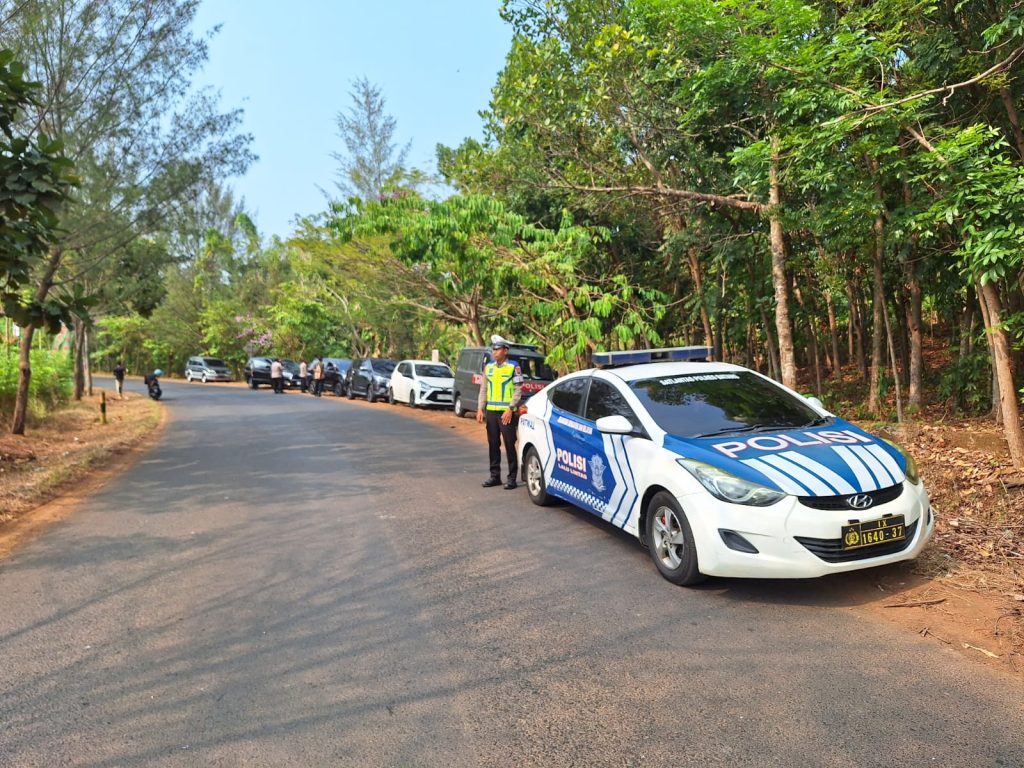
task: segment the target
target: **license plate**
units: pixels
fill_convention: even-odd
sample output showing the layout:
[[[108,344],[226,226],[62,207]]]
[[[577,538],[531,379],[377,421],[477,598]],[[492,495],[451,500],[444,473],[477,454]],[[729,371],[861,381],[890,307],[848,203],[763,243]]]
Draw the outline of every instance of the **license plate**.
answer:
[[[435,397],[439,401],[450,401],[452,398],[452,396],[448,394],[440,394]]]
[[[903,514],[879,519],[846,525],[842,526],[842,550],[852,550],[906,539],[906,533],[905,520]]]

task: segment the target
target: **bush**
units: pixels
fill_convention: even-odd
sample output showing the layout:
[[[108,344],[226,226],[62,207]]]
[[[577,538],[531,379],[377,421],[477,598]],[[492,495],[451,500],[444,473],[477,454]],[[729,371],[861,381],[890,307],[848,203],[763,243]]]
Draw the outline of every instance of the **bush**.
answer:
[[[70,355],[65,351],[31,350],[32,373],[29,390],[29,413],[35,417],[40,417],[69,400],[72,390],[73,364]],[[0,344],[0,411],[5,419],[13,413],[19,376],[17,345]]]

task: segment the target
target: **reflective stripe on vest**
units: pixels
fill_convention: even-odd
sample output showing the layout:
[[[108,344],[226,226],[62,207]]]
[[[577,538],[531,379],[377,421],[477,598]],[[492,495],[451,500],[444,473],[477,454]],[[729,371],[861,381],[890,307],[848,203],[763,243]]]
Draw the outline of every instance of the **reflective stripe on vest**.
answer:
[[[507,360],[504,365],[499,366],[495,363],[489,363],[485,369],[485,377],[487,384],[487,399],[486,410],[497,411],[505,410],[510,407],[514,392],[514,380],[516,365]]]

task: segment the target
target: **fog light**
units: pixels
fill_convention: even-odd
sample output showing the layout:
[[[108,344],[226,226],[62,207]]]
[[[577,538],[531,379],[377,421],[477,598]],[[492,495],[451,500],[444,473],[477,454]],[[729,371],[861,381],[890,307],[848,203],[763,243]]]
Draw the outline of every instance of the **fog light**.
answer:
[[[731,530],[723,529],[719,529],[719,533],[723,541],[727,547],[733,550],[745,553],[755,554],[759,553],[758,549],[751,543],[741,535]]]

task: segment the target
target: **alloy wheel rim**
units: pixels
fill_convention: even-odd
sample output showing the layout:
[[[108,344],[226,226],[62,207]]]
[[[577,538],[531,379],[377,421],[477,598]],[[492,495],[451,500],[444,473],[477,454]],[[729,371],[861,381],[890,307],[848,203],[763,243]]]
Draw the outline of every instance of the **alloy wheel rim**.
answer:
[[[531,457],[527,469],[527,483],[529,492],[533,496],[539,496],[541,492],[541,483],[542,471],[538,461],[535,457]]]
[[[673,569],[678,568],[682,561],[682,551],[685,544],[685,538],[681,523],[675,510],[666,506],[662,506],[655,511],[652,535],[656,552],[660,561],[666,566]]]

